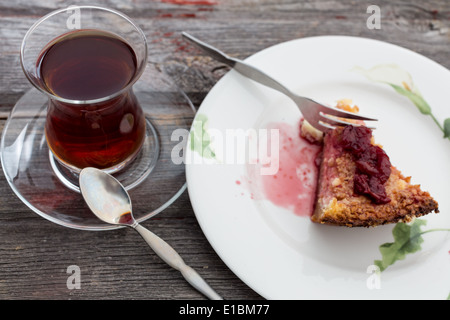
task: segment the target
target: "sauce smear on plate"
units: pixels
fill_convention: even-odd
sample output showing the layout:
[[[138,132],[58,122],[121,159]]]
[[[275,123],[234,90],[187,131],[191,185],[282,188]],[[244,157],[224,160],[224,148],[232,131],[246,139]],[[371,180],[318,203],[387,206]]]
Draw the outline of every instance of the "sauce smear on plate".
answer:
[[[299,130],[299,126],[293,126],[282,122],[280,123],[272,123],[267,126],[268,130],[279,130],[279,146],[278,161],[279,165],[278,172],[272,175],[260,175],[256,166],[249,167],[249,177],[248,184],[252,192],[252,198],[259,199],[266,199],[276,205],[289,210],[299,216],[309,217],[313,213],[319,169],[317,160],[321,153],[323,147],[311,143],[300,136]]]

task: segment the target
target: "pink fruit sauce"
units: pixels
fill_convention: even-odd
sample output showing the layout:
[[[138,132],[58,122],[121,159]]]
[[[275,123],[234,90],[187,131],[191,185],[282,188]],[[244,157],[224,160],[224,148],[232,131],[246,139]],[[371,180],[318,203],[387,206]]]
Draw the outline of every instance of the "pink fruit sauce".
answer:
[[[256,165],[248,166],[248,175],[247,183],[252,193],[252,198],[257,199],[266,199],[278,206],[289,210],[299,216],[309,217],[313,211],[319,170],[318,163],[318,159],[322,150],[322,146],[312,144],[300,136],[300,130],[299,126],[294,126],[284,123],[272,123],[267,128],[268,130],[273,129],[279,129],[279,153],[278,158],[279,164],[279,168],[277,173],[273,175],[260,175]],[[242,184],[238,180],[236,184]]]

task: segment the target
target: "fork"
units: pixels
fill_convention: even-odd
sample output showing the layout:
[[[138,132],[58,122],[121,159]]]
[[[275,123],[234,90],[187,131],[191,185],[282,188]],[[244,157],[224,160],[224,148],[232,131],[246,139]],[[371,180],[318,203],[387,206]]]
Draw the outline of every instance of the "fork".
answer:
[[[309,122],[313,127],[325,133],[336,128],[336,126],[355,125],[357,126],[361,124],[355,123],[347,122],[348,119],[367,121],[377,121],[377,119],[367,117],[342,110],[326,106],[311,99],[297,95],[279,82],[260,70],[238,59],[230,57],[221,51],[206,43],[183,31],[182,36],[201,49],[206,53],[216,60],[225,64],[234,69],[244,76],[273,89],[283,93],[292,99],[297,105],[305,120]]]

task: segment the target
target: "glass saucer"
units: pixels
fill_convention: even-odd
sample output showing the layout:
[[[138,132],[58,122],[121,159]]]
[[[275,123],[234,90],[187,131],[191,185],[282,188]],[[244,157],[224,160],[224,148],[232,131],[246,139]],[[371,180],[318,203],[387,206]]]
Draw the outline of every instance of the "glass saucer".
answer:
[[[20,98],[13,109],[4,127],[1,143],[1,162],[5,176],[12,189],[21,200],[37,214],[53,222],[66,227],[85,230],[108,230],[120,227],[104,223],[91,213],[81,196],[78,186],[78,177],[67,171],[54,159],[48,149],[44,133],[47,103],[47,97],[34,88]],[[145,144],[138,157],[128,166],[118,173],[113,174],[127,189],[133,204],[133,213],[137,221],[141,222],[158,214],[176,200],[186,190],[185,167],[183,162],[172,161],[172,152],[180,150],[187,143],[187,134],[195,114],[195,109],[190,100],[170,81],[161,76],[153,77],[151,86],[137,83],[133,89],[144,111],[147,122],[147,134]]]

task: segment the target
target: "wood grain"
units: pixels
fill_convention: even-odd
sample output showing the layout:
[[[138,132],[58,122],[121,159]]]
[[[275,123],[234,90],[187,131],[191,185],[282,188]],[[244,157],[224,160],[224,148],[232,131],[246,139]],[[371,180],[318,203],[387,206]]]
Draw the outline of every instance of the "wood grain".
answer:
[[[298,38],[330,34],[366,37],[394,43],[424,55],[450,69],[450,2],[445,0],[417,1],[378,1],[382,16],[380,30],[371,30],[366,27],[368,2],[347,0],[296,1],[292,0],[227,0],[205,1],[203,5],[181,5],[174,1],[110,0],[102,2],[103,6],[114,8],[127,14],[144,30],[149,42],[149,66],[168,72],[198,107],[207,93],[228,69],[192,48],[180,38],[180,31],[187,31],[238,58],[245,58],[271,45]],[[72,230],[54,224],[36,215],[19,200],[11,190],[4,176],[0,174],[0,299],[205,299],[189,286],[179,274],[164,264],[132,230],[123,229],[107,232],[93,232]],[[204,236],[197,222],[186,191],[172,206],[144,224],[174,247],[190,266],[195,268],[225,299],[258,299],[262,298],[232,273],[214,251]],[[0,0],[0,127],[3,128],[9,113],[16,102],[30,87],[21,69],[19,58],[21,41],[29,27],[42,16],[55,9],[67,6],[65,1],[52,2],[33,0]],[[81,270],[81,290],[67,289],[67,268],[71,265],[78,265]],[[152,86],[152,77],[141,79],[141,86]],[[77,4],[91,4],[91,1],[77,1]]]

